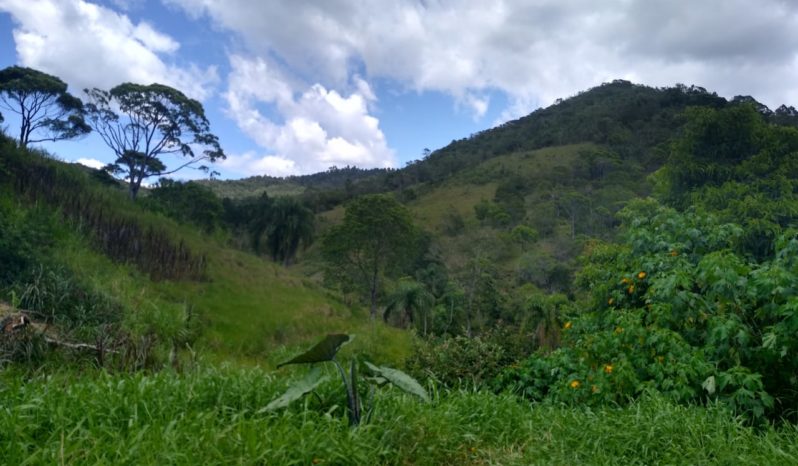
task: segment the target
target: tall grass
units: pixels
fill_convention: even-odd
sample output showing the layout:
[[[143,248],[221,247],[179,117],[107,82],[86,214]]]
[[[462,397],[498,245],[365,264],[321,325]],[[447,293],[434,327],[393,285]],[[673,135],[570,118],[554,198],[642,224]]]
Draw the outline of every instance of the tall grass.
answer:
[[[28,377],[7,373],[0,375],[0,463],[17,465],[36,464],[430,464],[796,464],[798,460],[798,433],[794,427],[758,432],[746,427],[722,409],[674,406],[653,398],[621,409],[590,410],[529,404],[511,396],[474,392],[437,392],[429,405],[394,391],[379,393],[372,422],[354,430],[348,427],[343,412],[343,394],[335,384],[322,387],[319,401],[313,396],[280,413],[267,413],[260,410],[284,388],[286,381],[260,369],[237,370],[205,368],[182,375],[166,372],[153,375],[61,374]]]
[[[131,205],[122,192],[116,192],[91,182],[86,174],[76,168],[51,160],[39,153],[16,148],[12,142],[4,138],[0,142],[0,185],[10,189],[29,203],[44,203],[61,210],[65,218],[88,232],[97,248],[116,261],[133,264],[156,280],[202,279],[207,263],[206,256],[192,251],[183,238],[176,235],[163,225],[164,221]]]

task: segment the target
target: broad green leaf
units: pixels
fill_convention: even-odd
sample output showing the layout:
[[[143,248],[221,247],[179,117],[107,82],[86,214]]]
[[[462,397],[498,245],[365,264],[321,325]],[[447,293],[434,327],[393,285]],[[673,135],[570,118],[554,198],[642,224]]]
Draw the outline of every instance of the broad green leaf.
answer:
[[[258,412],[266,412],[284,408],[290,404],[313,390],[322,383],[329,379],[327,376],[322,376],[320,367],[314,367],[304,378],[298,381],[287,389],[285,393],[271,402]]]
[[[286,365],[293,364],[314,363],[331,361],[342,346],[352,340],[353,336],[342,334],[329,334],[324,339],[307,351],[299,355],[288,361],[281,363],[276,367],[279,368]]]
[[[367,362],[365,362],[368,368],[376,375],[382,377],[392,384],[408,393],[416,395],[426,402],[430,401],[429,395],[419,382],[407,374],[399,370],[382,366],[376,366]]]

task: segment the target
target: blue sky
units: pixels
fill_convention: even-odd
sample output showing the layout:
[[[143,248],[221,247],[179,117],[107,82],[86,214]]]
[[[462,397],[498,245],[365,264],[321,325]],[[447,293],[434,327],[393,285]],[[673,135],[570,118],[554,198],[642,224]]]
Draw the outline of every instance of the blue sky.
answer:
[[[620,78],[651,85],[698,84],[728,97],[740,94],[752,95],[772,107],[798,102],[798,90],[792,85],[798,77],[798,10],[793,2],[770,0],[755,4],[741,0],[691,2],[679,0],[525,0],[410,0],[390,2],[379,0],[275,1],[219,0],[0,0],[0,66],[25,65],[59,76],[79,95],[84,87],[108,88],[123,82],[158,82],[174,86],[203,103],[214,133],[218,134],[229,159],[215,167],[227,179],[263,174],[277,176],[318,172],[331,166],[400,167],[419,156],[424,148],[437,148],[603,82]],[[82,140],[48,145],[47,149],[67,160],[108,162],[110,151],[94,136]],[[197,177],[201,174],[185,170],[180,177]],[[7,118],[7,129],[13,134],[13,119]]]

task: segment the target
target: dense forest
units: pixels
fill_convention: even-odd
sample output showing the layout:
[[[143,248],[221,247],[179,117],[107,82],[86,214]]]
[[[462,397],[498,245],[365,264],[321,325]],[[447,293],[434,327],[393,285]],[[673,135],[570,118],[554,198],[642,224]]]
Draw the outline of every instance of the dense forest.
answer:
[[[207,171],[225,155],[200,103],[167,86],[124,83],[109,90],[87,90],[81,98],[70,95],[61,79],[35,70],[13,67],[0,71],[0,94],[10,109],[22,109],[0,139],[0,447],[0,457],[11,463],[195,462],[401,464],[612,462],[784,462],[798,459],[795,427],[798,417],[798,288],[798,111],[785,105],[773,111],[747,95],[728,100],[695,85],[654,88],[622,81],[603,84],[524,117],[449,144],[398,170],[339,168],[308,176],[176,182],[161,157],[172,152]],[[66,163],[35,146],[36,141],[74,138],[98,132],[116,159],[101,171]],[[137,145],[145,133],[156,143]]]

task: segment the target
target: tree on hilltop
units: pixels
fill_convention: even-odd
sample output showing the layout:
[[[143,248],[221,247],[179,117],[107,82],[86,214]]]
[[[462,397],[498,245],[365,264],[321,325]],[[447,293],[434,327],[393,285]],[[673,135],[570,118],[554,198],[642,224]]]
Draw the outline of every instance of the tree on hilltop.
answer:
[[[187,167],[195,168],[207,172],[211,169],[206,165],[195,165],[203,161],[213,162],[226,157],[216,136],[210,132],[210,126],[201,103],[168,86],[157,84],[144,85],[131,83],[125,83],[106,91],[95,88],[85,90],[90,102],[85,106],[90,125],[113,151],[116,156],[115,161],[107,166],[106,170],[116,175],[122,175],[128,181],[130,198],[135,200],[143,181],[149,177],[169,175]],[[160,157],[169,154],[181,155],[190,159],[176,168],[168,171]],[[202,148],[201,154],[194,153],[197,148]]]
[[[82,101],[67,92],[67,85],[59,78],[31,68],[13,66],[0,70],[0,106],[17,115],[20,121],[20,128],[18,142],[20,147],[26,147],[31,143],[69,139],[90,133],[91,129],[84,120]],[[0,115],[0,122],[4,121]]]

